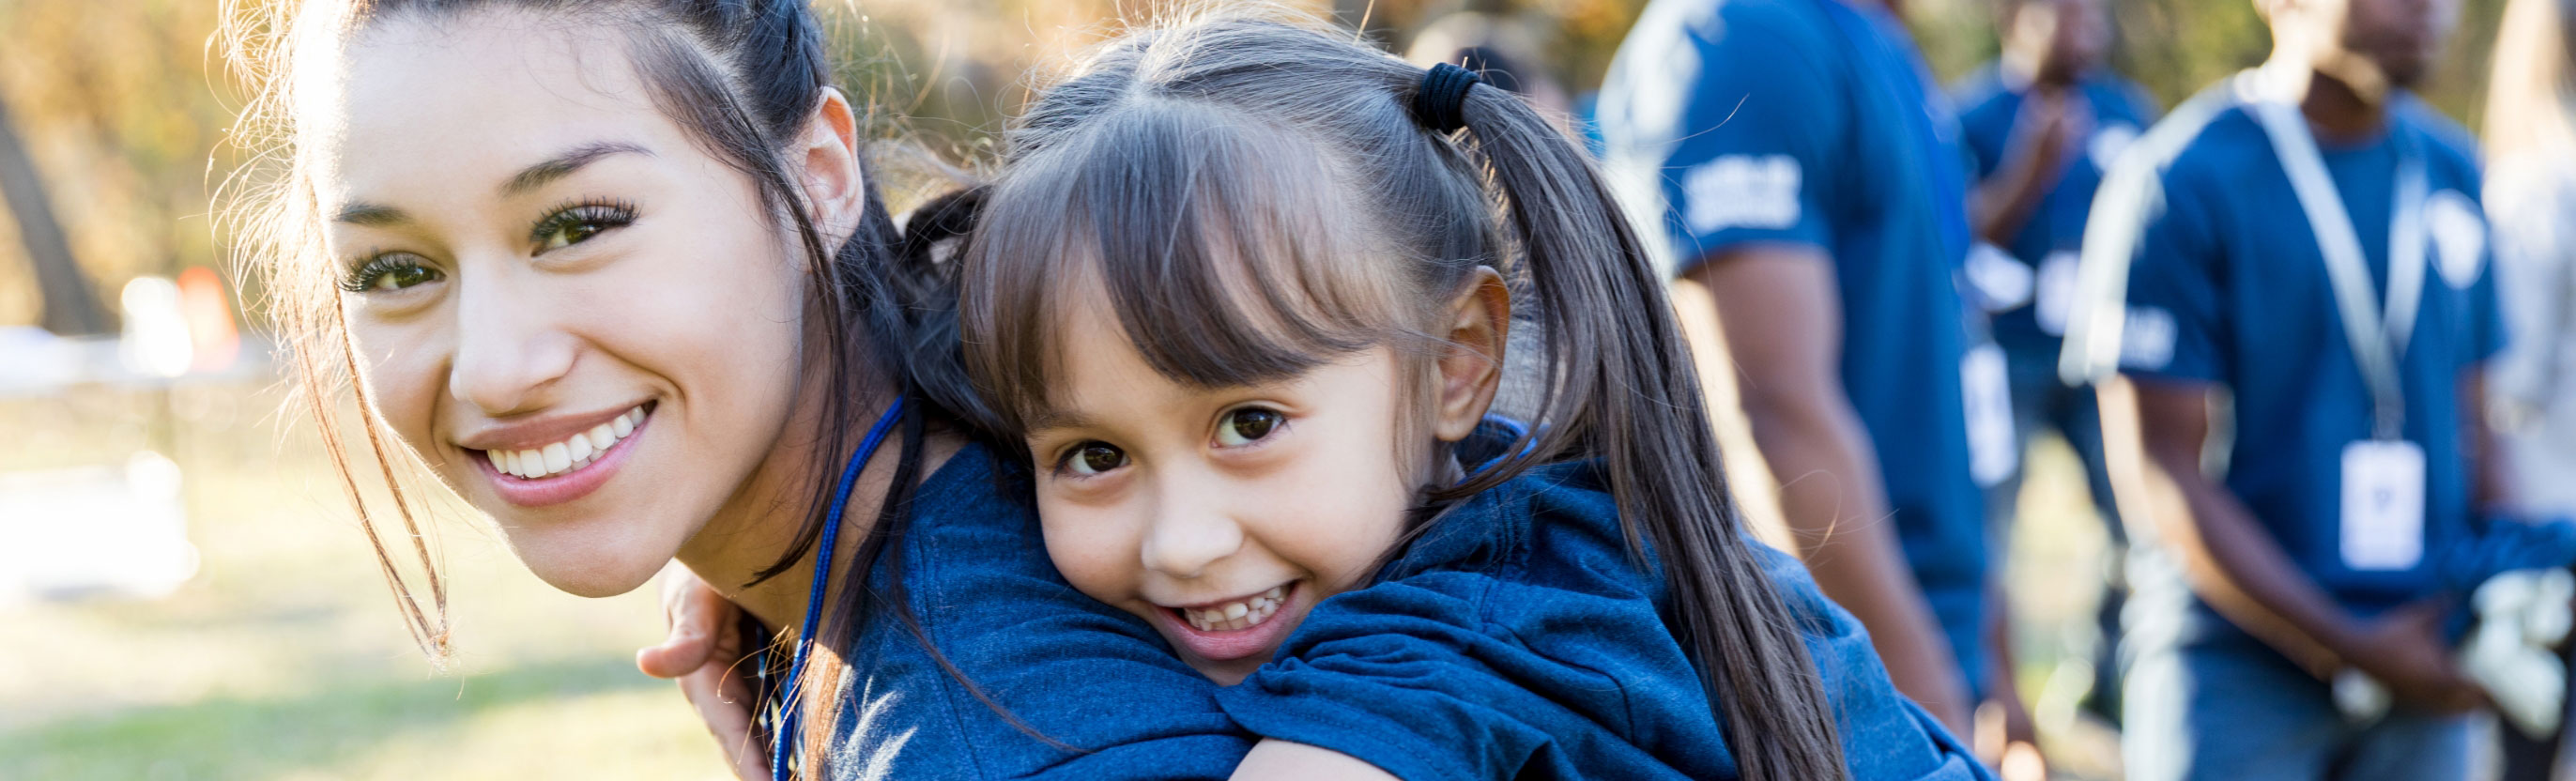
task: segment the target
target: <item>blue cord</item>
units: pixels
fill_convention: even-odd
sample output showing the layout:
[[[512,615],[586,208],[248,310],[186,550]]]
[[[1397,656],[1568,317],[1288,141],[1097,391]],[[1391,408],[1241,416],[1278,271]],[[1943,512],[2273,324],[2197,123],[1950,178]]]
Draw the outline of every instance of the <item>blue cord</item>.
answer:
[[[786,759],[794,742],[799,720],[798,683],[801,679],[825,597],[838,529],[848,497],[861,470],[877,450],[903,410],[903,401],[899,396],[870,430],[843,470],[827,516],[821,530],[809,600],[788,676],[785,680],[786,693],[780,704],[780,729],[773,731],[772,776],[775,781],[789,781]]]

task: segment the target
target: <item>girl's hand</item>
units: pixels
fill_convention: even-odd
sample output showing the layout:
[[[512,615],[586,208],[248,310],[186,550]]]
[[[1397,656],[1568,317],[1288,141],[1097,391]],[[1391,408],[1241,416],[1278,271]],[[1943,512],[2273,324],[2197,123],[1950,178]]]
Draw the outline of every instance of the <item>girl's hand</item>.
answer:
[[[663,574],[662,599],[670,634],[662,644],[638,650],[637,665],[646,675],[677,680],[686,698],[706,723],[740,781],[768,781],[771,777],[764,752],[751,736],[753,691],[751,681],[740,665],[747,653],[741,635],[734,630],[741,610],[685,568],[674,566]]]

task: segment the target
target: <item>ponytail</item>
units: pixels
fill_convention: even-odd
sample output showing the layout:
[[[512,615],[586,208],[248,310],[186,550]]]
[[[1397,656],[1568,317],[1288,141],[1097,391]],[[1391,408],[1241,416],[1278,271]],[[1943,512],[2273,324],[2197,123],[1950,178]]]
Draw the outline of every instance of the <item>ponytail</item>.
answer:
[[[1798,628],[1749,548],[1737,509],[1729,494],[1701,388],[1665,290],[1665,282],[1592,162],[1555,127],[1516,96],[1494,86],[1470,83],[1462,90],[1460,143],[1483,167],[1501,204],[1543,327],[1543,382],[1536,420],[1544,422],[1512,447],[1519,460],[1447,493],[1471,494],[1497,484],[1545,454],[1582,453],[1598,456],[1613,491],[1632,553],[1643,563],[1642,540],[1661,556],[1672,597],[1667,621],[1697,664],[1703,686],[1721,715],[1742,776],[1748,779],[1847,779],[1836,730]],[[1439,66],[1421,84],[1449,90],[1453,81]]]

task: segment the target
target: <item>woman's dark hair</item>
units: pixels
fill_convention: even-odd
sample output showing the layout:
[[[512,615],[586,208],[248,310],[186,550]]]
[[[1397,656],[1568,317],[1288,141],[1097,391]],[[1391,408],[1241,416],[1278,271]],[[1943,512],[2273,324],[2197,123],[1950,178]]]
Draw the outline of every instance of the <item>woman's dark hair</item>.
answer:
[[[872,411],[903,397],[902,454],[894,481],[836,590],[814,642],[840,653],[814,653],[802,680],[790,682],[804,705],[804,768],[819,768],[829,746],[846,654],[864,622],[886,612],[920,636],[898,573],[889,573],[887,590],[872,589],[869,568],[907,520],[929,430],[985,419],[955,354],[953,295],[930,266],[927,250],[905,252],[870,169],[863,213],[854,233],[834,246],[816,225],[786,156],[833,82],[821,29],[804,0],[322,0],[251,5],[228,0],[224,41],[234,63],[263,90],[237,127],[234,140],[256,154],[248,176],[228,182],[241,255],[264,273],[270,313],[292,348],[302,386],[389,583],[425,653],[442,661],[448,650],[445,583],[389,461],[382,426],[368,412],[360,424],[404,525],[433,604],[424,610],[378,530],[338,437],[333,391],[346,385],[370,411],[363,383],[349,382],[355,368],[325,265],[319,265],[319,220],[292,112],[294,72],[301,58],[332,59],[355,32],[389,19],[444,19],[470,13],[509,10],[576,20],[588,27],[620,32],[657,105],[709,151],[753,181],[767,210],[798,239],[813,280],[808,308],[819,345],[808,351],[827,382],[818,437],[827,458],[814,465],[809,516],[792,544],[754,583],[793,567],[816,543],[831,503],[840,458],[852,453]]]
[[[1356,350],[1388,345],[1415,356],[1412,380],[1441,344],[1434,319],[1484,265],[1501,271],[1536,338],[1539,359],[1511,363],[1535,372],[1535,423],[1507,461],[1456,485],[1425,490],[1423,517],[1552,460],[1599,459],[1640,566],[1652,550],[1670,581],[1669,628],[1691,655],[1746,779],[1846,779],[1832,718],[1795,621],[1753,556],[1725,482],[1702,394],[1657,269],[1590,160],[1552,124],[1513,95],[1487,84],[1467,87],[1457,134],[1429,129],[1408,112],[1427,72],[1355,41],[1351,33],[1283,14],[1251,18],[1238,11],[1141,28],[1107,43],[1037,99],[1007,135],[1005,167],[959,260],[962,327],[969,369],[1009,432],[1048,412],[1065,299],[1098,285],[1133,347],[1154,370],[1183,384],[1215,388],[1284,379]]]

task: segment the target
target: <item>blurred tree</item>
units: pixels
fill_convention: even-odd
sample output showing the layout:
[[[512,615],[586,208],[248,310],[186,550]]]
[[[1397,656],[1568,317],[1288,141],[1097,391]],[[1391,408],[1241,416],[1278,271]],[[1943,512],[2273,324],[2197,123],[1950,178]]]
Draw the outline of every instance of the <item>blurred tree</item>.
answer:
[[[0,201],[5,201],[38,283],[42,307],[41,326],[60,336],[107,333],[112,328],[86,274],[76,261],[51,206],[43,182],[21,136],[15,130],[5,96],[0,96]]]

